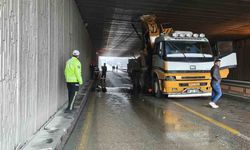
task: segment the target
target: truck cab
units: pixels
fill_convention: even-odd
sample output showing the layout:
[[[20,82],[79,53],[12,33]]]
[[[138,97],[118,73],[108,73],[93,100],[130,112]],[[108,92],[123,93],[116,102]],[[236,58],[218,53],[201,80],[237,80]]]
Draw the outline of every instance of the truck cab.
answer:
[[[156,38],[154,44],[154,48],[152,58],[152,67],[153,89],[155,96],[159,98],[162,94],[166,94],[169,97],[192,97],[211,96],[210,75],[210,70],[214,63],[215,55],[214,57],[208,40],[204,34],[195,34],[189,31],[176,31],[171,34],[162,34]],[[228,55],[221,58],[221,68],[220,73],[223,79],[228,76],[230,67],[235,67],[237,63],[236,60],[236,53],[232,53]]]

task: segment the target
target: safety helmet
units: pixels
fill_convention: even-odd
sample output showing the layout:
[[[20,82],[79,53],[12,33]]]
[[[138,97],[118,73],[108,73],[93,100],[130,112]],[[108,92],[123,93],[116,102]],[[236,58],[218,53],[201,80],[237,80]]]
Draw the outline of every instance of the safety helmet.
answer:
[[[72,54],[74,56],[79,56],[80,54],[81,53],[77,50],[74,50]]]

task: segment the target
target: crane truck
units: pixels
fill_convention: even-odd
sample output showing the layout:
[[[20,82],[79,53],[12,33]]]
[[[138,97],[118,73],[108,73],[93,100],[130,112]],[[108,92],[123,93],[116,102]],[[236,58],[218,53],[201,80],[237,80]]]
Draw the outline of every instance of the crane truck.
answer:
[[[141,91],[148,91],[153,93],[157,97],[164,95],[168,97],[206,97],[211,96],[211,91],[212,91],[210,83],[211,81],[210,70],[213,65],[215,58],[219,58],[221,61],[220,73],[222,78],[226,78],[229,73],[229,68],[236,67],[237,63],[236,57],[236,53],[230,53],[223,56],[215,55],[211,49],[209,41],[203,33],[194,33],[190,31],[174,31],[170,25],[165,23],[158,24],[154,15],[144,15],[140,17],[142,25],[142,33],[140,36],[143,46],[139,57],[134,59],[130,59],[128,65],[128,73],[132,80],[133,84],[133,90],[135,94],[139,93]]]

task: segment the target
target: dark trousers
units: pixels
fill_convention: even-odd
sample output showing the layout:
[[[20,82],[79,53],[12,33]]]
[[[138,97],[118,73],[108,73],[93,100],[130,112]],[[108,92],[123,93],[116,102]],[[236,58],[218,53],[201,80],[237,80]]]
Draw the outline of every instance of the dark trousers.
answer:
[[[67,83],[68,93],[68,101],[69,99],[67,110],[72,110],[74,106],[73,107],[75,100],[76,96],[79,89],[79,83]]]
[[[102,73],[101,77],[106,79],[106,72],[102,72]]]

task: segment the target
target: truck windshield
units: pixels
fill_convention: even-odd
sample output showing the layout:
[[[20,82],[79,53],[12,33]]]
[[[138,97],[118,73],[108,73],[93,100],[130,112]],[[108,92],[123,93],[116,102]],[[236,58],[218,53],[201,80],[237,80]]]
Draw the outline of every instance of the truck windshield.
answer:
[[[165,52],[164,50],[165,55],[170,54],[187,53],[204,54],[212,55],[211,47],[210,46],[209,42],[193,41],[165,41]]]

